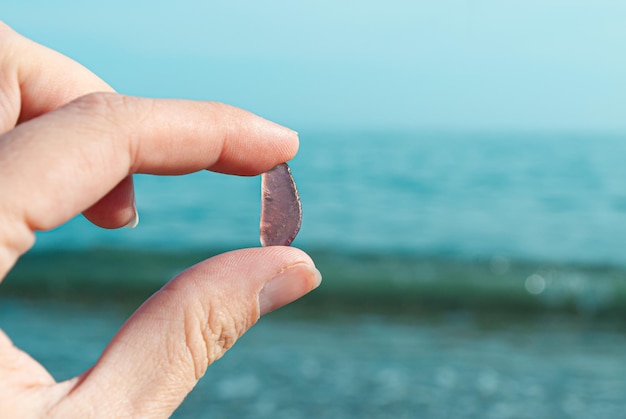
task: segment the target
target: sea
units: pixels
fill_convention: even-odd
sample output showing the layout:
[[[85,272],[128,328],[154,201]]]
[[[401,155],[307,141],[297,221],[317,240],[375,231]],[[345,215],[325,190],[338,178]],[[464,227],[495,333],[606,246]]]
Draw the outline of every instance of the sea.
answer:
[[[324,277],[321,287],[305,298],[263,318],[220,360],[213,364],[173,417],[187,418],[626,418],[626,136],[608,133],[520,132],[302,130],[300,151],[290,165],[302,199],[304,224],[293,245],[310,253]],[[38,233],[35,247],[23,257],[0,286],[0,328],[62,381],[91,367],[116,330],[141,302],[187,266],[226,250],[259,245],[260,179],[203,172],[179,177],[135,176],[139,225],[135,230],[102,230],[79,216],[54,231]]]

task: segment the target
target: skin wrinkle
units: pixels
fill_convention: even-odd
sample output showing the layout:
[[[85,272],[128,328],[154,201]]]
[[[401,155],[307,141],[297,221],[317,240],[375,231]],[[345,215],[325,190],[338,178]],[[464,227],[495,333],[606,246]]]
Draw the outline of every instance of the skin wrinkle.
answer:
[[[129,101],[124,96],[113,93],[98,92],[83,96],[71,102],[68,106],[73,107],[78,114],[71,119],[90,121],[87,125],[80,128],[87,131],[85,136],[89,136],[89,131],[95,132],[98,141],[93,143],[101,149],[97,152],[86,156],[85,162],[96,156],[100,159],[100,164],[92,165],[100,168],[109,173],[118,167],[128,167],[123,174],[120,170],[120,175],[127,175],[130,171],[132,174],[133,163],[137,158],[136,152],[132,147],[133,143],[139,143],[137,133],[130,129],[119,121],[119,109],[123,108],[125,112],[133,112],[133,107],[128,105]],[[127,164],[118,162],[122,158],[126,160]],[[113,153],[114,158],[106,158]],[[97,117],[98,123],[92,123]],[[126,142],[125,148],[120,146]],[[88,149],[84,152],[89,153]],[[125,155],[122,151],[126,151]],[[128,141],[130,139],[135,141]]]
[[[141,143],[140,138],[136,130],[129,130],[127,137],[128,139],[127,144],[129,160],[128,170],[127,175],[131,175],[138,171],[138,166],[139,156],[142,156],[141,149]],[[140,115],[138,115],[139,123],[142,123],[149,120],[150,113],[154,112],[156,105],[156,101],[151,101],[147,111]],[[126,101],[124,102],[127,104],[130,102]],[[174,131],[171,128],[170,131]]]
[[[187,376],[188,372],[190,366],[193,372],[192,384],[199,378],[199,371],[207,368],[209,363],[208,354],[208,347],[206,342],[197,342],[203,337],[201,332],[205,323],[206,314],[203,303],[198,300],[193,301],[193,305],[177,305],[178,296],[187,294],[194,291],[189,291],[187,287],[196,287],[193,283],[178,287],[176,282],[168,284],[163,290],[166,293],[161,296],[169,294],[174,297],[173,303],[168,297],[167,299],[170,304],[178,306],[182,312],[182,324],[184,351],[179,350],[180,341],[178,334],[170,335],[170,342],[167,346],[173,349],[168,351],[168,361],[170,369],[175,364],[180,362],[182,365],[183,376]],[[169,354],[176,353],[176,358],[174,361]]]
[[[195,305],[196,309],[191,311],[187,310],[184,317],[185,342],[186,350],[194,369],[194,380],[197,381],[204,375],[210,363],[209,355],[211,343],[207,336],[212,333],[207,320],[209,315],[206,311],[203,304],[198,301]]]
[[[234,316],[226,304],[220,304],[217,310],[212,311],[213,315],[209,319],[207,324],[208,328],[212,333],[212,338],[215,343],[214,348],[210,356],[213,362],[219,359],[232,347],[243,332],[241,331],[248,329],[238,323],[239,316]]]
[[[205,373],[209,365],[221,358],[226,351],[231,348],[238,339],[249,327],[247,324],[242,327],[235,320],[238,316],[227,309],[229,305],[225,296],[216,296],[209,302],[196,300],[197,304],[184,306],[184,315],[185,344],[194,368],[195,381],[201,378]],[[195,291],[200,286],[194,281],[189,281],[192,283],[186,285],[193,287],[192,291],[187,290],[182,291],[200,295],[201,290]]]
[[[230,124],[225,128],[224,118],[223,114],[227,112],[230,113],[233,109],[218,102],[209,102],[209,105],[212,111],[208,113],[207,117],[211,119],[211,122],[207,124],[212,132],[209,136],[213,138],[219,138],[219,141],[212,141],[208,145],[211,149],[206,152],[216,156],[214,160],[203,169],[207,169],[211,166],[215,166],[212,170],[219,172],[219,169],[215,169],[224,161],[224,154],[227,148],[227,144],[231,141],[231,131]],[[221,121],[218,116],[221,115]]]
[[[227,119],[224,125],[226,127],[224,131],[224,140],[219,157],[217,161],[217,166],[222,161],[230,159],[234,161],[240,162],[242,158],[241,155],[242,152],[239,148],[233,151],[229,145],[233,142],[229,140],[233,134],[231,133],[236,133],[238,128],[237,123],[231,115],[229,114]]]
[[[196,380],[202,377],[210,364],[221,358],[226,351],[233,346],[240,336],[258,320],[258,304],[237,306],[229,301],[228,294],[233,291],[230,287],[218,294],[213,294],[213,298],[208,301],[204,300],[196,300],[196,304],[183,306],[184,333],[186,349],[194,369],[194,373]],[[176,304],[177,296],[186,294],[201,295],[206,287],[205,276],[212,276],[212,272],[207,272],[183,283],[176,281],[169,283],[160,292],[172,295],[174,302],[164,295],[160,298],[166,298],[170,304]],[[226,283],[234,286],[238,282],[232,277],[235,273],[236,266],[224,266],[223,278],[230,278]],[[244,300],[255,299],[255,295],[250,295]],[[244,312],[250,314],[246,316],[236,315]]]
[[[137,106],[137,101],[133,98],[127,96],[114,93],[102,92],[97,92],[83,97],[86,102],[95,101],[95,111],[100,111],[103,118],[103,124],[104,130],[112,140],[111,149],[116,150],[123,149],[119,146],[119,142],[126,143],[128,164],[122,166],[128,167],[126,175],[132,174],[135,170],[135,165],[140,155],[137,149],[140,139],[135,127],[145,125],[146,121],[150,121],[150,115],[153,111],[155,107],[155,101],[150,99],[143,100],[150,105],[146,107]],[[119,109],[124,109],[125,118],[132,114],[133,125],[129,125],[119,120]],[[112,132],[123,132],[123,136],[117,135],[111,136]],[[115,130],[110,128],[115,126]]]

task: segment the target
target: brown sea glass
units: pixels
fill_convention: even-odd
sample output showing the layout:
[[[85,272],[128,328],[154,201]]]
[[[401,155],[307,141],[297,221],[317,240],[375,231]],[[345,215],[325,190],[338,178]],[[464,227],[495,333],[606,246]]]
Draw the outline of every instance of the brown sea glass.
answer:
[[[262,175],[261,188],[262,192],[261,203],[260,232],[260,239],[262,246],[290,245],[295,238],[301,226],[302,214],[301,202],[289,166],[283,162]]]

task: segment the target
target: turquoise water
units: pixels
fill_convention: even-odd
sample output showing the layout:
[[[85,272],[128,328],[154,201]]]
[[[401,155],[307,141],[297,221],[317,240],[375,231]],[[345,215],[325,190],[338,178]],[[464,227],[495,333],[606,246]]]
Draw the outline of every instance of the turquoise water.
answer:
[[[301,132],[301,152],[291,164],[302,196],[304,213],[303,226],[295,244],[301,247],[360,252],[364,251],[471,257],[501,257],[547,261],[624,264],[626,260],[624,249],[626,233],[626,168],[622,158],[626,153],[626,137],[609,135],[437,133],[433,132],[394,133],[348,132],[311,133]],[[83,219],[39,238],[39,250],[63,247],[106,246],[113,243],[134,247],[167,249],[254,246],[258,244],[259,203],[259,179],[231,177],[208,173],[176,178],[137,176],[137,198],[142,225],[135,231],[104,231],[89,227]]]
[[[291,165],[303,200],[303,227],[294,244],[310,252],[324,276],[323,286],[304,300],[261,321],[224,359],[215,364],[177,413],[177,417],[473,418],[559,418],[618,417],[626,408],[625,330],[626,302],[626,168],[621,161],[626,152],[624,137],[605,135],[534,134],[301,132],[301,152]],[[31,352],[61,380],[87,369],[125,318],[148,296],[183,268],[223,250],[258,245],[260,180],[204,173],[167,179],[140,175],[136,179],[140,225],[136,230],[106,231],[93,227],[80,217],[54,231],[40,234],[34,250],[22,259],[0,288],[0,324],[19,346]]]
[[[453,313],[415,318],[393,318],[367,314],[334,316],[331,322],[301,317],[297,310],[289,308],[261,320],[223,359],[212,366],[174,416],[180,418],[417,418],[618,418],[624,413],[623,396],[626,390],[623,349],[626,341],[621,325],[596,323],[557,316],[512,321],[464,313]],[[79,373],[90,366],[128,314],[125,308],[113,303],[86,306],[49,301],[45,303],[19,299],[3,299],[0,311],[6,331],[60,380]]]

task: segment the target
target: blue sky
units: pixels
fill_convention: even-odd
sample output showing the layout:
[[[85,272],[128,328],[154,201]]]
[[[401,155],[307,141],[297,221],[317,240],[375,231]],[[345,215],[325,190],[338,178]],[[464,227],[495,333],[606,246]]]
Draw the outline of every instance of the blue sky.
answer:
[[[53,2],[23,0],[2,6],[1,18],[21,32],[80,61],[124,93],[160,97],[180,97],[217,100],[244,107],[297,129],[406,129],[433,128],[437,129],[610,131],[626,134],[626,2],[619,0],[533,0],[517,1],[487,0],[283,1],[120,1],[94,2],[61,0]]]

